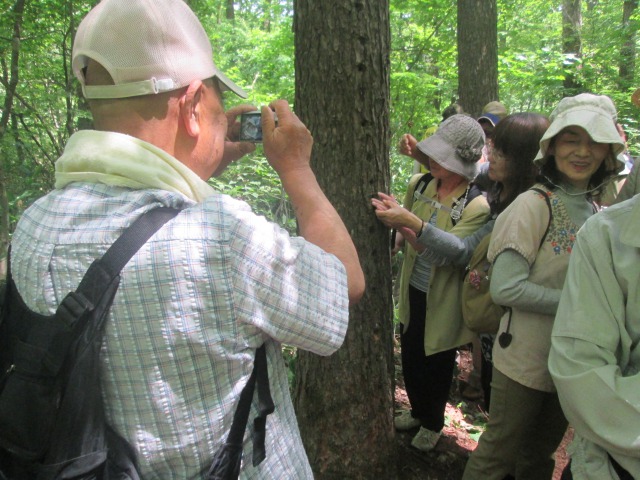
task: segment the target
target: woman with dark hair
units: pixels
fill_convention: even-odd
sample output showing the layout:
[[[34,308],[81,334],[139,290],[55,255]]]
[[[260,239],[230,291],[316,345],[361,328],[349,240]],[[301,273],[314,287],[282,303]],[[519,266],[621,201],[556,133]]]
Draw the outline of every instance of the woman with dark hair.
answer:
[[[549,125],[548,119],[541,115],[533,113],[517,113],[507,117],[498,124],[494,132],[493,143],[493,149],[490,155],[489,178],[495,181],[491,194],[492,213],[496,215],[500,213],[521,193],[525,191],[533,185],[539,172],[533,161],[539,149],[539,142]]]
[[[416,239],[412,231],[404,226],[412,224],[412,213],[399,206],[392,197],[380,193],[380,200],[374,200],[373,204],[379,210],[390,210],[388,217],[395,216],[395,223],[390,225],[395,228],[409,241],[415,243],[415,249],[437,266],[448,265],[467,266],[474,250],[485,236],[491,234],[497,216],[520,194],[532,186],[539,171],[533,161],[539,149],[539,142],[550,123],[545,116],[534,113],[513,113],[498,123],[494,132],[493,146],[489,152],[489,162],[484,164],[480,176],[489,178],[488,195],[491,212],[491,216],[488,222],[473,234],[462,238],[431,225],[426,224],[421,236]],[[491,354],[493,335],[483,335],[479,337],[482,345],[481,381],[486,409],[490,406]]]
[[[487,257],[493,264],[490,288],[494,302],[509,308],[501,320],[493,350],[492,400],[488,425],[466,467],[463,479],[468,480],[501,480],[510,474],[519,479],[551,479],[554,468],[553,455],[563,436],[567,426],[547,365],[552,328],[577,230],[596,211],[591,197],[601,191],[608,177],[615,175],[624,165],[616,158],[625,146],[615,126],[616,112],[609,97],[587,94],[562,99],[551,115],[551,124],[540,141],[540,151],[534,161],[541,169],[538,185],[518,196],[497,218],[492,234]]]

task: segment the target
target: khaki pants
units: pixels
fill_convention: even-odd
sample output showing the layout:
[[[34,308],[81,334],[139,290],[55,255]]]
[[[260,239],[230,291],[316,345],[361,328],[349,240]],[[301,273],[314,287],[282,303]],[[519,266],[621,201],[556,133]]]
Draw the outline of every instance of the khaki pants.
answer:
[[[544,392],[529,388],[512,380],[494,368],[491,393],[491,406],[488,424],[468,462],[462,480],[501,480],[508,475],[514,475],[517,480],[551,480],[555,465],[553,455],[562,439],[567,427],[567,422],[561,409],[556,393]]]

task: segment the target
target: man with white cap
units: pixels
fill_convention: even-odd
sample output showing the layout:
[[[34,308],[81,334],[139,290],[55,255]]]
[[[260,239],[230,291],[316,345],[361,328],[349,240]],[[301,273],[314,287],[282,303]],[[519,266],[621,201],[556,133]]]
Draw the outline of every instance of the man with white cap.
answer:
[[[122,280],[109,315],[102,352],[102,383],[108,423],[134,447],[142,478],[202,478],[210,466],[215,451],[227,437],[241,390],[251,373],[256,349],[265,343],[274,413],[267,418],[265,460],[253,466],[250,427],[244,438],[243,478],[312,478],[311,470],[301,441],[291,401],[280,346],[282,342],[326,356],[342,345],[348,324],[348,306],[364,294],[364,278],[353,243],[338,214],[325,197],[308,165],[313,137],[282,99],[262,108],[264,151],[294,206],[302,238],[289,236],[284,230],[253,214],[246,204],[215,192],[205,181],[254,148],[251,144],[232,141],[237,129],[236,115],[253,107],[245,106],[224,112],[221,92],[228,90],[245,97],[244,92],[215,67],[209,39],[191,9],[181,0],[102,0],[80,24],[74,44],[73,68],[93,113],[95,129],[74,133],[56,164],[56,189],[36,202],[21,218],[12,241],[11,267],[18,290],[31,310],[50,315],[67,292],[74,290],[92,261],[104,252],[127,226],[147,211],[165,205],[182,211],[152,237],[122,271]]]

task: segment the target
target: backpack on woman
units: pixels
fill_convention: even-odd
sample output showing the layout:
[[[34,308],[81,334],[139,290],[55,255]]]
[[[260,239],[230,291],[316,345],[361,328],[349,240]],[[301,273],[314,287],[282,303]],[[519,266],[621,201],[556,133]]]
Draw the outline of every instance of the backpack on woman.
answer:
[[[464,325],[475,333],[495,334],[498,330],[501,318],[506,311],[505,307],[495,304],[490,294],[490,281],[492,265],[488,260],[487,255],[492,233],[488,233],[480,242],[475,249],[465,271],[461,292],[461,302]],[[540,244],[542,245],[546,237],[551,223],[552,215],[550,199],[545,191],[537,188],[531,188],[542,195],[546,201],[549,212],[549,222]]]

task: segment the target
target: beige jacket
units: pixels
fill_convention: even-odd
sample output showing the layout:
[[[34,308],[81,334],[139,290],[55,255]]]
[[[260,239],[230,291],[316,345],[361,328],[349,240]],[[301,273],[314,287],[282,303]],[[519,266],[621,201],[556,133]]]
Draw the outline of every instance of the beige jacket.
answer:
[[[553,216],[549,230],[541,248],[540,243],[549,223],[549,210],[545,200],[539,193],[529,190],[518,196],[497,218],[492,235],[488,253],[489,262],[493,262],[498,255],[508,249],[514,250],[525,258],[530,266],[529,281],[550,289],[562,289],[570,256],[578,227],[570,220],[564,205],[557,195],[550,192]],[[493,350],[493,364],[500,372],[521,384],[534,389],[547,392],[554,392],[555,388],[547,367],[554,316],[513,307],[511,311],[506,313],[501,320],[497,338],[508,329],[513,338],[511,344],[503,348],[496,340]],[[538,184],[537,188],[545,188]]]

